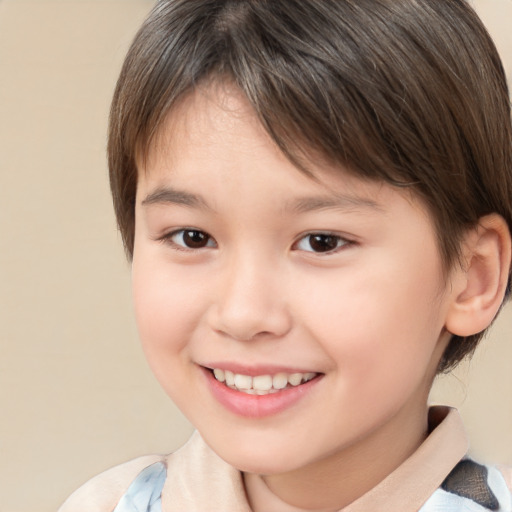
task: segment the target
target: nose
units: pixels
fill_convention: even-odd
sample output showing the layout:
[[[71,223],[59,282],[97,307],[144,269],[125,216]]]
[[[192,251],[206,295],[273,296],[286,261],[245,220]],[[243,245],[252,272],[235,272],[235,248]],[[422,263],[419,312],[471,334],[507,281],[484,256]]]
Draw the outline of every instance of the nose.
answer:
[[[219,285],[210,312],[209,319],[211,328],[227,336],[240,341],[252,340],[258,338],[278,338],[284,336],[291,328],[292,320],[283,289],[283,277],[281,273],[266,262],[261,264],[252,258],[240,258],[238,262],[234,262],[218,275]]]

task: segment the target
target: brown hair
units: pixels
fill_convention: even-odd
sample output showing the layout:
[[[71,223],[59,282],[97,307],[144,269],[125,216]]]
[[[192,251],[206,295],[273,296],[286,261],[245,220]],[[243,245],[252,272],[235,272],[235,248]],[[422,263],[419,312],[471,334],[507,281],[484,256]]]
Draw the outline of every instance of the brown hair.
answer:
[[[441,255],[447,269],[459,258],[461,235],[484,215],[497,211],[512,227],[512,135],[509,97],[503,68],[493,42],[472,8],[463,0],[159,0],[139,31],[128,53],[114,95],[111,111],[108,150],[111,185],[116,215],[128,256],[133,256],[137,163],[147,152],[166,115],[181,98],[206,80],[230,80],[245,94],[268,133],[287,156],[303,170],[307,168],[308,155],[315,153],[364,177],[411,188],[427,204],[436,227]],[[449,369],[474,350],[483,333],[463,338],[453,337],[441,363],[440,372]]]

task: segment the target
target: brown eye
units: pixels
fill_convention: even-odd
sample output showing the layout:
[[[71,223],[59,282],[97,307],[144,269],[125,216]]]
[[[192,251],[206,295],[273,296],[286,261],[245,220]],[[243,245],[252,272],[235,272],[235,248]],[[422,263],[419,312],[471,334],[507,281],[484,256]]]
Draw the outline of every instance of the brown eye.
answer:
[[[212,238],[206,233],[202,231],[193,229],[184,229],[173,233],[170,238],[175,245],[189,249],[200,249],[208,247],[215,247],[215,244]]]
[[[297,245],[297,249],[309,252],[322,253],[333,252],[349,243],[339,236],[328,234],[319,233],[317,234],[310,234],[300,239]]]

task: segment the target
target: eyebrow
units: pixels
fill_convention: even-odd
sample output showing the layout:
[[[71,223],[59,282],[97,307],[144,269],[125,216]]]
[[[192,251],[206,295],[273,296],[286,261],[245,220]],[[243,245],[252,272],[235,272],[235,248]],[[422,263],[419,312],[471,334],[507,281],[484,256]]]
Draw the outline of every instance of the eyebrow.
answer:
[[[193,207],[203,209],[211,209],[203,198],[199,195],[198,195],[168,187],[160,187],[149,193],[141,203],[144,206],[156,204],[175,204],[189,207]]]
[[[379,212],[384,212],[384,208],[377,202],[369,198],[364,197],[340,194],[332,194],[334,195],[303,197],[298,198],[289,202],[284,205],[284,210],[296,213],[304,213],[327,209],[336,209],[344,211],[358,209],[367,209]],[[211,210],[205,199],[200,195],[168,187],[159,187],[145,197],[141,204],[144,206],[156,204],[175,204],[193,208],[197,208]]]
[[[299,198],[285,205],[285,209],[300,213],[305,213],[313,211],[328,209],[350,210],[359,209],[373,210],[381,213],[385,211],[382,205],[369,198],[342,194],[334,194],[332,195],[305,197]]]

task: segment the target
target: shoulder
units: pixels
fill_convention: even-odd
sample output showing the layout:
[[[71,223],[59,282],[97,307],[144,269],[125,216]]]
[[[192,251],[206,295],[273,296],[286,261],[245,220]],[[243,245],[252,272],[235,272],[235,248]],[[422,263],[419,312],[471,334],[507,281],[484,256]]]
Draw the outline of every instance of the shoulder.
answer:
[[[121,497],[126,491],[138,474],[150,465],[160,461],[165,461],[165,457],[154,455],[140,457],[110,469],[98,475],[87,482],[72,494],[61,507],[57,512],[111,512],[116,506]]]
[[[220,458],[208,445],[197,431],[184,446],[167,458],[167,471],[171,478],[167,478],[162,495],[162,510],[168,512],[197,511],[222,512],[227,511],[247,512],[251,510],[246,497],[242,474],[236,469]]]
[[[445,479],[442,484],[425,504],[420,512],[432,512],[440,510],[471,510],[512,512],[512,495],[510,490],[511,480],[511,470],[506,468],[498,468],[494,466],[480,464],[468,458],[464,458],[456,465]]]
[[[164,510],[168,512],[197,511],[216,511],[235,510],[239,512],[251,512],[246,497],[241,473],[224,461],[210,449],[199,434],[195,432],[184,446],[168,456],[148,456],[139,458],[111,469],[95,477],[72,494],[57,512],[105,512],[133,510],[126,505],[137,502],[137,506],[143,504],[142,510]]]

